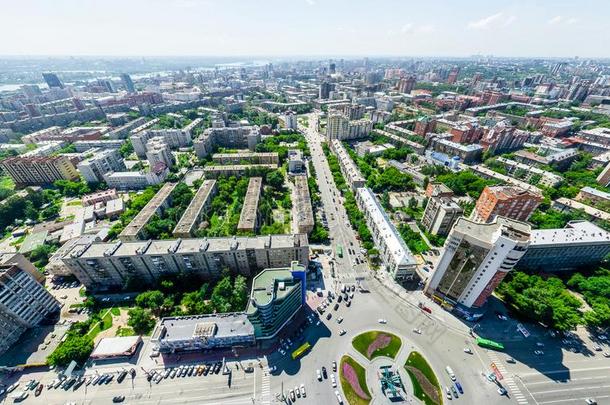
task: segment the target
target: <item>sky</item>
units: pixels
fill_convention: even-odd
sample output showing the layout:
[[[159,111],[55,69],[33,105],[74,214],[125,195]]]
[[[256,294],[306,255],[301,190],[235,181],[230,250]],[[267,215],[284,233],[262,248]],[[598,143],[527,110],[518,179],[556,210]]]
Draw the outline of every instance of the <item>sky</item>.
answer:
[[[525,57],[610,57],[610,0],[278,0],[0,0],[0,55],[209,56],[468,56],[476,54]]]

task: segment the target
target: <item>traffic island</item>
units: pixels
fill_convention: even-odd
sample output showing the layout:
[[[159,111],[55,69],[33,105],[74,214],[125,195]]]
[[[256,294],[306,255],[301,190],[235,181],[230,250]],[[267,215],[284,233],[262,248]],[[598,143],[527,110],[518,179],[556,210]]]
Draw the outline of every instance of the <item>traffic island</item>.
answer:
[[[400,350],[402,342],[400,338],[392,333],[381,331],[370,331],[361,334],[353,338],[352,343],[353,347],[360,353],[368,359],[371,360],[377,357],[382,356],[394,359]]]
[[[371,396],[366,383],[366,372],[364,367],[359,364],[352,358],[349,356],[345,355],[341,358],[340,365],[339,374],[341,386],[347,402],[351,405],[368,405],[371,401]]]
[[[419,352],[414,351],[409,354],[406,362],[405,367],[413,385],[414,396],[422,401],[427,405],[442,405],[442,392],[437,378],[429,364]]]

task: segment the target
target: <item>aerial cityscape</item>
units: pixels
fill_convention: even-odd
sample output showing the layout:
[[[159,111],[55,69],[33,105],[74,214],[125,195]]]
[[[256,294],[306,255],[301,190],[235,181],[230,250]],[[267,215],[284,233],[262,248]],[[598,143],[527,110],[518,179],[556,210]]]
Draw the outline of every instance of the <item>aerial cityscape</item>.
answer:
[[[237,405],[306,404],[385,405],[500,404],[535,405],[610,404],[610,24],[610,5],[600,0],[489,3],[478,0],[421,3],[392,0],[219,1],[215,0],[110,0],[106,3],[32,0],[3,5],[0,51],[0,404],[91,405],[116,403]]]

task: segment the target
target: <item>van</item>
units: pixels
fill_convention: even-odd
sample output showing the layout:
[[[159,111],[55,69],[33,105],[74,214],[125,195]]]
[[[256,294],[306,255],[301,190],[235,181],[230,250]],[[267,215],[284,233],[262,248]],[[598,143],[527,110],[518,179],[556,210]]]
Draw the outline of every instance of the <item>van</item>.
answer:
[[[445,369],[447,373],[450,377],[452,381],[456,381],[456,377],[451,367],[447,366],[446,365],[446,369]]]

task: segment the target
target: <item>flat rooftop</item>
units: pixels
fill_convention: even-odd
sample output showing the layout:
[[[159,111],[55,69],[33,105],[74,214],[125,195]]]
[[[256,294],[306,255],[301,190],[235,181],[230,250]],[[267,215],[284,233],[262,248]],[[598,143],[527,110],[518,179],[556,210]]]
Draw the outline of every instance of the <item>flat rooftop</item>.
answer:
[[[531,242],[530,247],[543,246],[547,245],[552,246],[558,244],[610,244],[610,233],[588,221],[572,221],[567,224],[565,228],[557,229],[531,230]]]
[[[296,210],[298,224],[310,226],[314,225],[313,211],[312,208],[307,176],[294,176],[295,188],[296,200],[294,203]]]
[[[136,238],[142,229],[159,209],[169,198],[177,183],[165,183],[163,186],[147,204],[125,228],[118,237],[131,237]]]
[[[178,341],[189,340],[198,337],[207,337],[222,338],[236,336],[253,335],[255,330],[245,314],[241,313],[229,313],[227,314],[204,315],[163,318],[153,334],[152,339],[157,339],[167,341]],[[157,336],[160,332],[164,332],[163,336]]]
[[[297,263],[292,262],[292,268],[286,268],[266,269],[262,271],[253,279],[250,299],[246,311],[247,315],[256,312],[258,307],[263,307],[268,305],[274,300],[283,298],[291,293],[298,286],[298,280],[294,280],[292,274],[292,270],[304,270],[304,268]]]
[[[240,230],[254,230],[256,226],[258,215],[258,207],[262,186],[262,177],[252,177],[249,181],[248,188],[245,197],[237,229]]]
[[[214,194],[216,186],[216,180],[204,180],[173,231],[174,234],[180,233],[183,234],[190,233],[193,229],[198,221],[204,206],[210,197]]]
[[[482,223],[476,222],[464,217],[459,217],[452,229],[469,236],[487,243],[493,243],[495,234],[500,231],[506,236],[517,241],[524,242],[530,239],[531,228],[529,224],[504,217],[496,217],[494,221],[490,223]]]
[[[143,241],[113,242],[99,242],[84,246],[77,246],[66,252],[66,257],[77,257],[83,259],[89,259],[105,257],[122,257],[149,254],[169,254],[173,251],[177,254],[190,254],[203,252],[220,253],[233,250],[256,249],[276,249],[300,247],[308,245],[307,234],[281,234],[250,237],[238,237],[194,238],[158,240]]]

